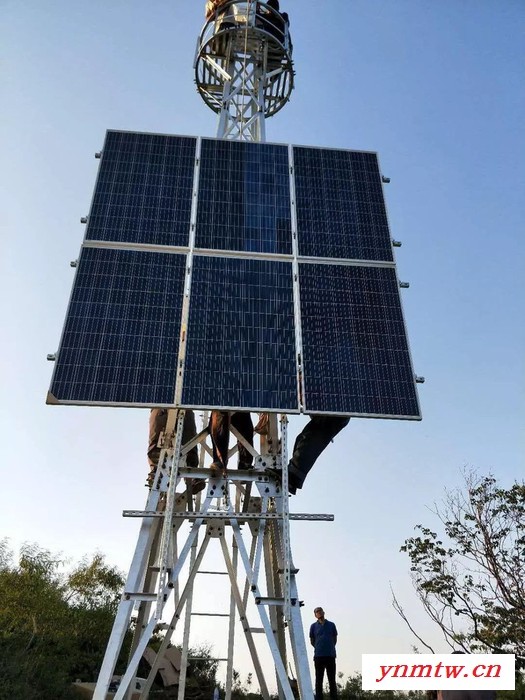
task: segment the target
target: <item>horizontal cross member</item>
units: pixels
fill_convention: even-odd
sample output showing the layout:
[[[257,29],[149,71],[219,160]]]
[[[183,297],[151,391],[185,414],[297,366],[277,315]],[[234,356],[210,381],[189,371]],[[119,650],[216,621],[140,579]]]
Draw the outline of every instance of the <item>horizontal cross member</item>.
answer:
[[[267,513],[227,512],[216,511],[203,513],[199,512],[184,511],[172,514],[174,518],[181,519],[195,520],[200,519],[204,521],[212,519],[216,519],[228,521],[233,519],[242,521],[251,520],[275,520],[282,519],[282,514],[273,512]],[[310,513],[289,513],[289,520],[325,521],[332,522],[334,519],[334,514]],[[123,517],[164,517],[164,512],[158,511],[124,510]]]

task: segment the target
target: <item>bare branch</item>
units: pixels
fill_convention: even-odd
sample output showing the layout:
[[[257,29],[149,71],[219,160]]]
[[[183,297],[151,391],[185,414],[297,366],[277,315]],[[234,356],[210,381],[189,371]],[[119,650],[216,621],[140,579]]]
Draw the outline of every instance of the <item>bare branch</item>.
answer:
[[[513,653],[521,660],[525,655],[525,484],[516,482],[508,489],[500,487],[492,475],[481,477],[469,471],[465,476],[465,487],[462,491],[446,492],[443,504],[430,509],[440,524],[441,535],[422,525],[415,527],[419,534],[406,540],[402,549],[410,557],[415,589],[427,614],[440,628],[447,643],[453,648],[459,645],[465,650],[469,649]],[[394,607],[418,639],[425,644],[412,629],[394,595]]]
[[[434,649],[423,640],[415,631],[408,619],[402,607],[398,601],[396,597],[391,583],[389,583],[392,596],[392,605],[394,609],[400,616],[406,624],[412,633],[421,643],[434,654]]]

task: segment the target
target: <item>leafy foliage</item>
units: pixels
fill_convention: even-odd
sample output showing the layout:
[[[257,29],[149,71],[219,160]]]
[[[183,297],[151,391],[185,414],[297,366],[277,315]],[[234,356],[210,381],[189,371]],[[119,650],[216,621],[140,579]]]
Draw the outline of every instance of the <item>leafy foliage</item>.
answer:
[[[195,700],[208,700],[213,697],[214,690],[217,684],[216,677],[219,662],[212,656],[212,648],[208,645],[203,645],[188,650],[189,663],[188,664],[186,680],[185,697]]]
[[[17,565],[5,540],[0,543],[0,680],[0,698],[34,700],[70,698],[70,683],[79,677],[85,680],[94,680],[101,662],[118,603],[118,596],[123,584],[123,578],[117,570],[106,565],[101,555],[96,555],[90,560],[85,559],[69,574],[63,572],[65,563],[60,557],[35,545],[23,545]]]
[[[408,692],[388,690],[380,690],[374,691],[362,689],[362,677],[359,672],[347,677],[345,682],[343,673],[338,673],[338,692],[339,700],[426,700],[427,696],[425,691],[408,691]]]
[[[465,492],[459,491],[447,494],[444,504],[436,513],[444,531],[444,536],[440,536],[430,528],[419,525],[415,528],[420,534],[406,540],[401,550],[409,555],[415,588],[428,614],[438,624],[451,647],[460,648],[467,652],[515,653],[518,667],[525,668],[525,483],[515,483],[508,489],[501,488],[492,476],[479,478],[471,474],[466,477]]]

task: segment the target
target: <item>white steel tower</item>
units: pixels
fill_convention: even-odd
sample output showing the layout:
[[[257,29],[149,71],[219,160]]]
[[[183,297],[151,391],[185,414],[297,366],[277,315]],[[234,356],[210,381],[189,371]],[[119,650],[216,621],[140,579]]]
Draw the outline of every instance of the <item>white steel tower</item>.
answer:
[[[157,470],[144,511],[124,511],[124,515],[142,520],[136,549],[94,694],[94,700],[104,700],[130,624],[135,628],[132,649],[115,700],[126,698],[147,698],[158,671],[162,671],[178,623],[183,621],[183,639],[178,698],[184,700],[193,620],[197,614],[228,619],[226,663],[226,700],[230,700],[233,681],[233,662],[239,623],[252,660],[263,698],[269,700],[271,676],[260,661],[260,646],[266,644],[271,652],[280,698],[292,700],[294,693],[288,671],[292,661],[300,698],[311,700],[313,694],[306,648],[290,542],[290,520],[333,520],[330,514],[289,514],[287,459],[287,415],[265,414],[260,416],[260,445],[257,451],[232,427],[233,436],[254,456],[253,469],[218,472],[207,467],[210,450],[207,412],[203,417],[203,430],[183,445],[184,410],[171,409],[165,430],[159,441],[160,454]],[[292,45],[287,14],[278,12],[278,2],[207,2],[207,19],[198,41],[195,60],[196,87],[207,105],[218,114],[218,138],[265,142],[265,119],[277,113],[288,101],[293,87]],[[195,612],[192,606],[194,589],[204,579],[208,583],[217,575],[227,575],[232,592],[222,611]],[[206,550],[214,539],[223,555],[224,569],[209,571],[203,567]],[[136,684],[137,668],[142,656],[147,654],[151,669],[145,684]],[[199,450],[199,468],[188,468],[185,457],[196,445]],[[199,170],[196,166],[191,222],[195,226]],[[153,635],[160,632],[163,639],[156,655],[148,645]],[[205,490],[193,495],[191,485],[206,480]],[[275,468],[279,478],[268,475],[268,468]],[[190,246],[188,270],[193,259]],[[180,358],[184,360],[184,337]]]

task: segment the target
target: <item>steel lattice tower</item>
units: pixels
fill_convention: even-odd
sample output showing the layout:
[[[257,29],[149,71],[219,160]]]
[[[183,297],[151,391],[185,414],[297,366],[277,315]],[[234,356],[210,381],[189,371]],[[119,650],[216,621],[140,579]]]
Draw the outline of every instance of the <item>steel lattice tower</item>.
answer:
[[[299,602],[290,542],[290,520],[333,520],[329,514],[289,514],[287,459],[287,416],[269,415],[258,452],[232,427],[231,432],[255,457],[254,470],[229,472],[219,477],[205,466],[208,432],[206,426],[190,443],[182,444],[184,411],[170,410],[167,426],[159,444],[161,448],[156,477],[144,511],[124,511],[124,515],[143,519],[137,545],[93,699],[104,700],[132,617],[136,628],[129,661],[115,698],[147,698],[157,672],[162,669],[165,654],[178,621],[184,618],[184,633],[178,699],[184,700],[191,627],[193,588],[197,573],[223,573],[228,576],[231,586],[228,638],[226,700],[231,697],[236,616],[239,617],[263,697],[269,700],[268,679],[259,660],[257,638],[268,643],[273,659],[280,698],[293,700],[294,695],[288,675],[288,650],[292,654],[300,697],[310,700],[313,695]],[[266,2],[223,2],[210,13],[198,40],[195,61],[196,86],[205,103],[218,115],[218,138],[257,142],[265,142],[265,120],[278,112],[287,102],[293,88],[292,44],[287,19]],[[151,671],[145,684],[137,691],[135,687],[138,664],[154,632],[163,629],[165,638],[155,658],[150,655]],[[224,572],[200,571],[207,547],[213,539],[219,541],[226,568]],[[184,479],[207,479],[207,489],[194,498],[189,491],[177,494],[176,487]],[[201,459],[198,470],[186,467],[186,454],[197,444]],[[248,621],[248,600],[254,603],[263,627],[253,627]],[[282,480],[270,479],[264,469],[269,466],[281,469]],[[168,623],[162,622],[171,594],[175,609]],[[243,587],[238,584],[239,558],[245,578]],[[181,533],[184,522],[190,525],[187,537]],[[183,566],[190,567],[184,579]]]

